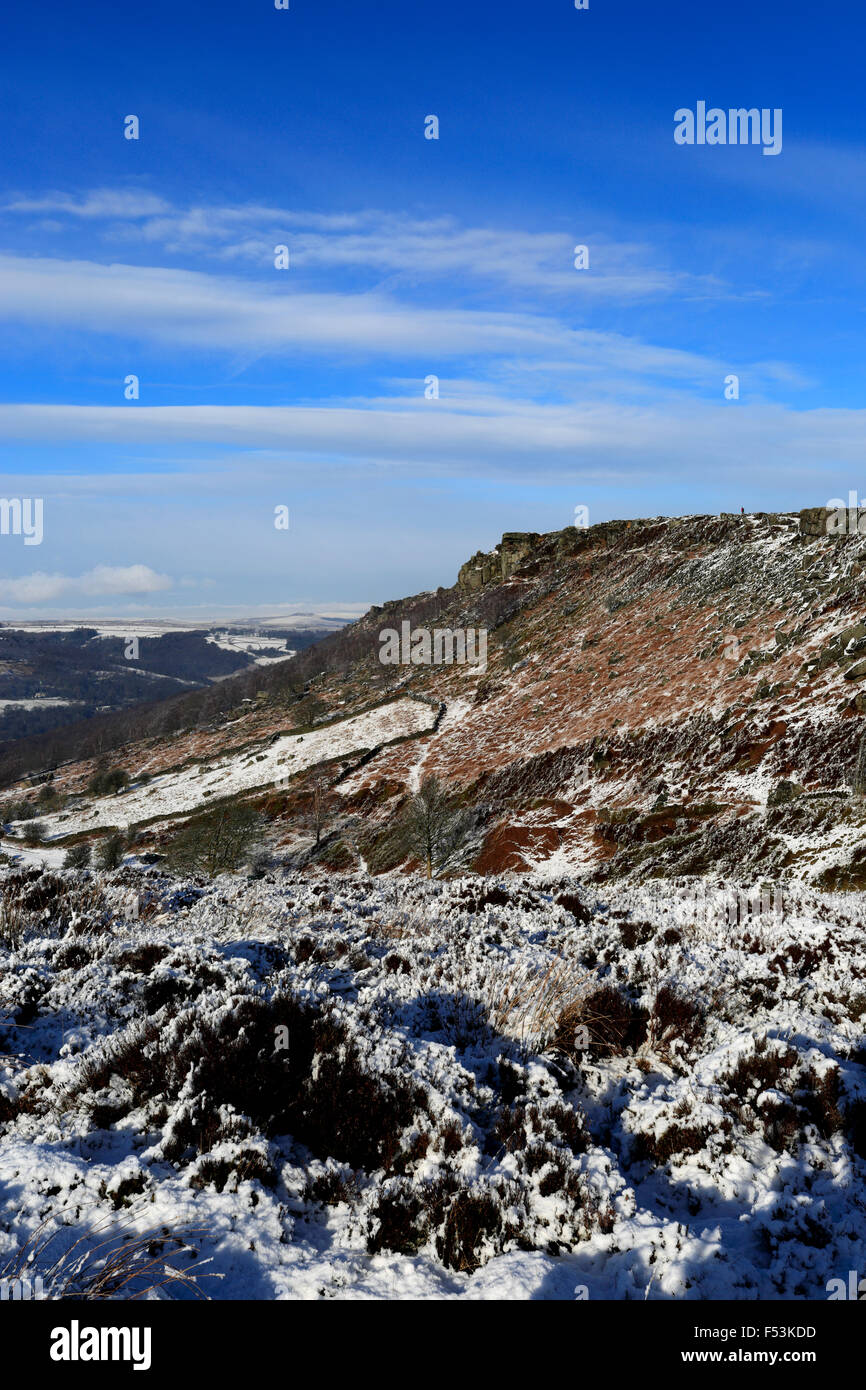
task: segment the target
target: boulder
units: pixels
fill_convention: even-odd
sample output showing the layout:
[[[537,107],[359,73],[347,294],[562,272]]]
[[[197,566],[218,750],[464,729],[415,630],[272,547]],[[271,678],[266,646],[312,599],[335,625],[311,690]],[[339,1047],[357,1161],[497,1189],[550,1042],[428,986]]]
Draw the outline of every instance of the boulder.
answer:
[[[788,779],[782,779],[775,786],[768,795],[767,804],[769,808],[789,803],[802,795],[805,789],[799,784]]]

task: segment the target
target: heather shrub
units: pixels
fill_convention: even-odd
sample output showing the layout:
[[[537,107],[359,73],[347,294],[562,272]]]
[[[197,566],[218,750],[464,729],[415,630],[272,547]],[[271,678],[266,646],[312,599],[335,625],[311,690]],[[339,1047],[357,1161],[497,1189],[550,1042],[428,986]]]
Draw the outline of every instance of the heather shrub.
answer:
[[[69,847],[66,852],[64,860],[64,868],[73,868],[78,869],[87,867],[91,860],[91,846],[87,841],[82,841]]]

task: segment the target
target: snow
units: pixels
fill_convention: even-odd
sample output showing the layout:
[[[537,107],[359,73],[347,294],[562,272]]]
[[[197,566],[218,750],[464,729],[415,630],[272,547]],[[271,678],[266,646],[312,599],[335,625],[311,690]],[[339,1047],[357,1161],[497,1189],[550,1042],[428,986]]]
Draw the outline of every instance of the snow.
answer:
[[[0,710],[10,707],[21,708],[29,710],[60,706],[68,706],[85,703],[83,701],[69,700],[51,697],[38,697],[34,698],[0,699]]]
[[[322,761],[347,756],[389,741],[421,732],[432,725],[436,713],[423,703],[405,698],[300,734],[294,732],[209,761],[205,766],[191,767],[154,777],[149,784],[95,800],[86,808],[80,807],[39,817],[48,838],[66,836],[82,830],[95,830],[182,814],[205,807],[209,798],[219,798],[279,783]]]
[[[266,665],[286,660],[294,654],[294,650],[286,647],[285,639],[278,637],[269,637],[258,634],[246,634],[222,630],[208,635],[206,640],[224,650],[251,655],[256,665]]]
[[[214,1299],[755,1299],[824,1298],[828,1279],[866,1266],[866,1157],[845,1127],[866,1094],[862,1048],[866,968],[863,895],[819,895],[794,886],[775,912],[729,911],[732,887],[692,882],[609,889],[600,900],[569,878],[458,879],[443,883],[359,876],[182,882],[129,868],[105,875],[66,871],[38,881],[6,873],[0,889],[0,1268],[43,1222],[59,1249],[88,1232],[197,1228],[177,1250],[181,1267]],[[418,1108],[399,1141],[410,1158],[396,1168],[331,1154],[328,1139],[261,1125],[281,1072],[257,1101],[255,1057],[237,1020],[240,1003],[284,999],[288,992],[344,1029],[337,1072],[329,1071],[327,1047],[313,1056],[311,1106],[357,1064],[373,1091],[358,1116],[376,1109],[375,1086],[413,1085]],[[421,1231],[413,1250],[376,1245],[386,1194],[431,1192],[445,1178],[465,1194],[497,1193],[517,1224],[477,1241],[466,1268],[448,1255],[441,1222]],[[551,1043],[550,1022],[525,996],[555,966],[566,1003],[603,984],[624,991],[657,1020],[634,1046],[566,1053]],[[664,1033],[653,1001],[664,984],[705,1011],[698,1031]],[[124,1065],[125,1050],[148,1030],[161,1055],[150,1093]],[[233,1073],[232,1048],[240,1048],[251,1113],[233,1111],[219,1091]],[[222,1036],[220,1062],[203,1092],[198,1068],[205,1064],[204,1028]],[[199,1153],[171,1136],[200,1134],[209,1113],[216,1128]],[[772,1129],[771,1118],[805,1103],[788,1138]],[[839,1110],[822,1111],[815,1097],[837,1077]],[[310,1190],[323,1180],[349,1182],[342,1195],[323,1200]],[[687,1138],[650,1158],[639,1152],[678,1131]],[[29,924],[20,939],[2,936],[23,912]],[[191,1046],[191,1065],[172,1072],[172,1058]],[[503,1091],[503,1064],[517,1081],[517,1098]],[[285,1062],[305,1046],[294,1026]],[[497,1114],[531,1128],[495,1130]],[[569,1114],[586,1137],[565,1142]],[[271,1169],[271,1181],[249,1175],[251,1162]],[[349,1090],[326,1128],[355,1103]],[[420,1126],[430,1137],[426,1148],[410,1148]],[[510,1008],[502,1000],[513,981],[521,983]]]

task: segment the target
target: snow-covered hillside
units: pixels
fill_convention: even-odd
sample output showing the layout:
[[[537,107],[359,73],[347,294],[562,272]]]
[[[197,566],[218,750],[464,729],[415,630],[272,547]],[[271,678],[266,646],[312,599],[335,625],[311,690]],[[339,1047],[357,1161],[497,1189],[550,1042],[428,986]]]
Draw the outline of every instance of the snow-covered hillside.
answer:
[[[350,846],[337,826],[316,857],[318,866],[345,867],[358,854],[376,871],[412,867],[399,853],[399,824],[422,777],[436,777],[472,815],[473,833],[448,872],[575,874],[597,885],[683,876],[790,878],[827,890],[866,890],[866,688],[866,535],[831,535],[808,508],[804,513],[661,518],[506,537],[496,552],[462,567],[457,586],[391,602],[284,664],[215,682],[209,694],[157,703],[138,734],[128,721],[87,721],[79,732],[6,750],[6,793],[25,816],[8,815],[7,853],[24,846],[26,817],[43,822],[51,853],[76,835],[95,841],[111,826],[143,828],[147,852],[161,853],[166,832],[227,794],[261,802],[276,781],[290,794],[263,807],[277,844],[296,844],[307,769],[332,759],[354,764],[326,770],[354,821]],[[433,660],[396,668],[380,662],[381,632],[405,624],[412,630],[487,631],[487,666]],[[152,779],[117,796],[95,799],[90,787],[103,762]],[[40,780],[51,776],[58,799],[51,806],[38,802]]]
[[[693,883],[605,889],[601,901],[570,879],[460,879],[445,883],[354,877],[179,882],[129,867],[109,874],[8,871],[0,884],[0,1269],[36,1234],[33,1274],[81,1238],[87,1250],[109,1233],[159,1233],[156,1252],[213,1298],[825,1298],[828,1279],[866,1267],[866,946],[863,895],[815,895],[801,887],[765,904]]]
[[[321,728],[277,736],[265,743],[258,743],[239,752],[227,745],[223,756],[151,778],[145,785],[134,785],[121,793],[95,798],[92,804],[39,817],[48,838],[67,836],[83,830],[96,830],[181,814],[207,806],[209,797],[217,799],[278,783],[320,763],[369,749],[429,728],[434,720],[434,712],[422,702],[404,698]]]

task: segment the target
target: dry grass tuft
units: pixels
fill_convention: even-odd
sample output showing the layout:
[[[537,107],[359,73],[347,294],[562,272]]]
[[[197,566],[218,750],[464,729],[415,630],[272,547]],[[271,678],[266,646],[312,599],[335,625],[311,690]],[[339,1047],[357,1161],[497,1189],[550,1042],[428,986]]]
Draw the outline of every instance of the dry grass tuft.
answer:
[[[26,1279],[32,1284],[37,1276],[42,1280],[43,1297],[51,1300],[134,1301],[178,1285],[199,1298],[208,1298],[197,1282],[201,1278],[221,1276],[202,1274],[199,1267],[193,1275],[171,1262],[186,1254],[197,1259],[197,1251],[189,1242],[190,1237],[204,1233],[205,1227],[180,1226],[171,1231],[165,1226],[156,1227],[139,1235],[119,1229],[105,1234],[104,1222],[82,1233],[71,1246],[52,1257],[51,1249],[65,1228],[46,1233],[47,1221],[37,1228],[0,1271],[0,1278],[11,1280]],[[93,1238],[100,1235],[102,1239],[93,1244]]]
[[[554,956],[546,967],[522,964],[517,966],[504,962],[493,970],[485,983],[484,994],[491,1025],[497,1033],[543,1048],[555,1037],[561,1017],[565,1014],[579,1014],[583,1001],[594,983],[594,978],[590,973],[561,956]]]

